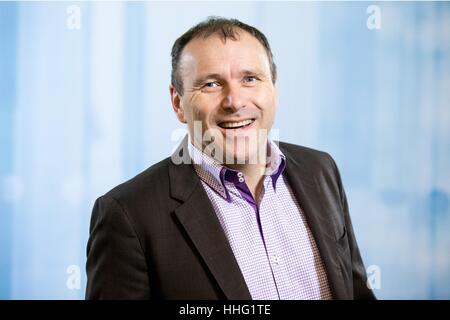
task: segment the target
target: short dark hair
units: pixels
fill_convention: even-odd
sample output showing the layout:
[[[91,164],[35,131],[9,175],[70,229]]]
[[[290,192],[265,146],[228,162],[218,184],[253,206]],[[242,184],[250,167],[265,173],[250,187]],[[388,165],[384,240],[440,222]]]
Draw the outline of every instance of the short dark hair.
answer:
[[[171,81],[176,90],[179,95],[183,95],[183,84],[180,72],[180,68],[179,64],[182,52],[184,48],[191,40],[201,37],[205,39],[213,35],[218,35],[222,40],[231,39],[235,41],[238,40],[238,36],[237,32],[239,28],[249,33],[261,43],[266,51],[270,65],[272,81],[275,85],[277,74],[276,66],[273,60],[273,55],[268,41],[264,34],[257,29],[236,19],[228,19],[220,17],[211,16],[191,28],[177,39],[174,43],[171,51],[172,63]]]

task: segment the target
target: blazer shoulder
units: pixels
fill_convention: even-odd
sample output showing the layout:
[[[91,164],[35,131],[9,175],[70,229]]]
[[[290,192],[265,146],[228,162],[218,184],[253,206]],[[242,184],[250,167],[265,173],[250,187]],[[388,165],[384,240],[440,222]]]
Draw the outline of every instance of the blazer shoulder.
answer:
[[[334,161],[330,154],[326,152],[307,147],[299,145],[283,142],[280,141],[279,144],[280,150],[289,158],[297,160],[301,160],[302,163],[319,164],[327,166],[334,165]]]

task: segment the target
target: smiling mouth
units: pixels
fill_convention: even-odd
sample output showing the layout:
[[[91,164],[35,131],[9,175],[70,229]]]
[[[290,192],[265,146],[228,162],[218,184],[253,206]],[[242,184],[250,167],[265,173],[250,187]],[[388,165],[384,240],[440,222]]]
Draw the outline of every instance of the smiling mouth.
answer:
[[[249,119],[241,121],[235,122],[237,121],[233,122],[229,121],[230,122],[222,122],[218,124],[221,128],[226,129],[238,129],[247,127],[252,124],[255,120],[256,119]]]

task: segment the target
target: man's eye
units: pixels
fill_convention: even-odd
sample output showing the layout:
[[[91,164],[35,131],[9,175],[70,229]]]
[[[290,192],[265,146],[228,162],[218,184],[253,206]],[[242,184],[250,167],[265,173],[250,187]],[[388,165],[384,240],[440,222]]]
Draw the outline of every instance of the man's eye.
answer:
[[[244,81],[247,82],[254,82],[258,79],[254,76],[246,76],[245,78],[244,76]]]
[[[214,88],[220,85],[216,82],[209,82],[205,84],[204,87],[209,88]]]

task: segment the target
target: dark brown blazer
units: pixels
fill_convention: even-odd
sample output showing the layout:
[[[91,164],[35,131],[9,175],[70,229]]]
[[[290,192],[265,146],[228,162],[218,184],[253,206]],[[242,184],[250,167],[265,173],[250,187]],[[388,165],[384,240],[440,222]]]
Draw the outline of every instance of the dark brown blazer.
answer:
[[[118,186],[97,200],[93,208],[87,252],[87,299],[251,299],[247,286],[210,201],[191,164],[174,164],[171,158],[167,158],[128,181]],[[332,294],[335,299],[375,299],[372,292],[366,285],[366,274],[352,227],[345,193],[336,164],[328,154],[304,147],[280,142],[279,147],[286,157],[286,168],[284,173],[305,215],[325,265]],[[186,158],[186,138],[176,152]]]

